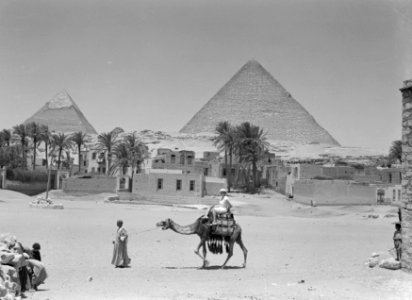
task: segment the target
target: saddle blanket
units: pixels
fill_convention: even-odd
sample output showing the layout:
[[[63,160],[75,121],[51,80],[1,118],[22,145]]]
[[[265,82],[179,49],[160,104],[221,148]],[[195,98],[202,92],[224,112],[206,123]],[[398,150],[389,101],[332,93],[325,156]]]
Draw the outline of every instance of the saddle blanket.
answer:
[[[221,235],[223,236],[227,236],[233,234],[235,226],[235,221],[232,213],[225,213],[223,214],[218,214],[216,217],[216,226],[214,226],[213,234]]]

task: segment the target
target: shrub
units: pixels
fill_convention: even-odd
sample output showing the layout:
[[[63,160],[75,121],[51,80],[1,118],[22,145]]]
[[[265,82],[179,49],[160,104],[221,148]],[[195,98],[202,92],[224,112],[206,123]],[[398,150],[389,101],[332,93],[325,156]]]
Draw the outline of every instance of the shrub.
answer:
[[[48,175],[46,171],[42,171],[36,170],[35,171],[20,169],[7,169],[7,174],[6,176],[8,180],[17,181],[24,182],[22,183],[31,182],[47,182],[48,178]]]
[[[333,180],[333,178],[325,176],[316,176],[311,179],[320,180]]]

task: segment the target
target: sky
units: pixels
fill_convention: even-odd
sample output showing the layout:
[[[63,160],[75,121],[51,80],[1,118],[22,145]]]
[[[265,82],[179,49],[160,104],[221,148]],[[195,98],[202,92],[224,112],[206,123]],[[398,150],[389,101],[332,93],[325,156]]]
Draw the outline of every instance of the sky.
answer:
[[[1,0],[0,6],[0,129],[11,128],[29,118],[57,93],[65,89],[98,132],[107,132],[118,126],[128,131],[151,129],[172,132],[178,132],[248,60],[255,59],[283,85],[341,145],[388,150],[393,141],[401,138],[401,88],[404,80],[412,78],[412,0],[256,0],[250,1],[218,0],[166,0]]]

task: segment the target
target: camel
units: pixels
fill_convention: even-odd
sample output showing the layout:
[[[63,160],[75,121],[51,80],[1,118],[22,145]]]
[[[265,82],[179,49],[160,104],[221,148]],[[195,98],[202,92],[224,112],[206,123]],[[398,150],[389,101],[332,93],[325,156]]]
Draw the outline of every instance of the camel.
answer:
[[[200,238],[200,242],[194,252],[203,260],[202,268],[208,267],[209,263],[206,258],[207,251],[206,247],[206,243],[208,243],[209,250],[214,254],[221,254],[223,251],[223,244],[225,247],[228,255],[221,268],[225,268],[227,263],[232,256],[235,242],[239,245],[243,252],[244,256],[244,261],[241,267],[246,268],[247,250],[243,243],[241,235],[242,231],[240,225],[236,223],[233,233],[229,236],[225,236],[214,234],[213,235],[209,220],[203,217],[200,217],[192,224],[185,226],[179,225],[169,218],[156,224],[157,227],[161,227],[163,230],[170,229],[180,234],[188,235],[197,234]],[[199,253],[201,246],[203,249],[203,256]]]

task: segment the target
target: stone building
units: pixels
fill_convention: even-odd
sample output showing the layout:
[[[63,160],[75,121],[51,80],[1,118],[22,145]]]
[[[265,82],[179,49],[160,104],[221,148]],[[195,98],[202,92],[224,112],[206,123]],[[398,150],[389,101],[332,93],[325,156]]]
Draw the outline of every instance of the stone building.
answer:
[[[402,250],[402,266],[407,270],[412,271],[412,80],[406,80],[403,87],[400,90],[402,94],[402,165],[403,169],[402,176],[402,197],[403,207],[401,208],[402,226],[402,237],[403,241]]]

